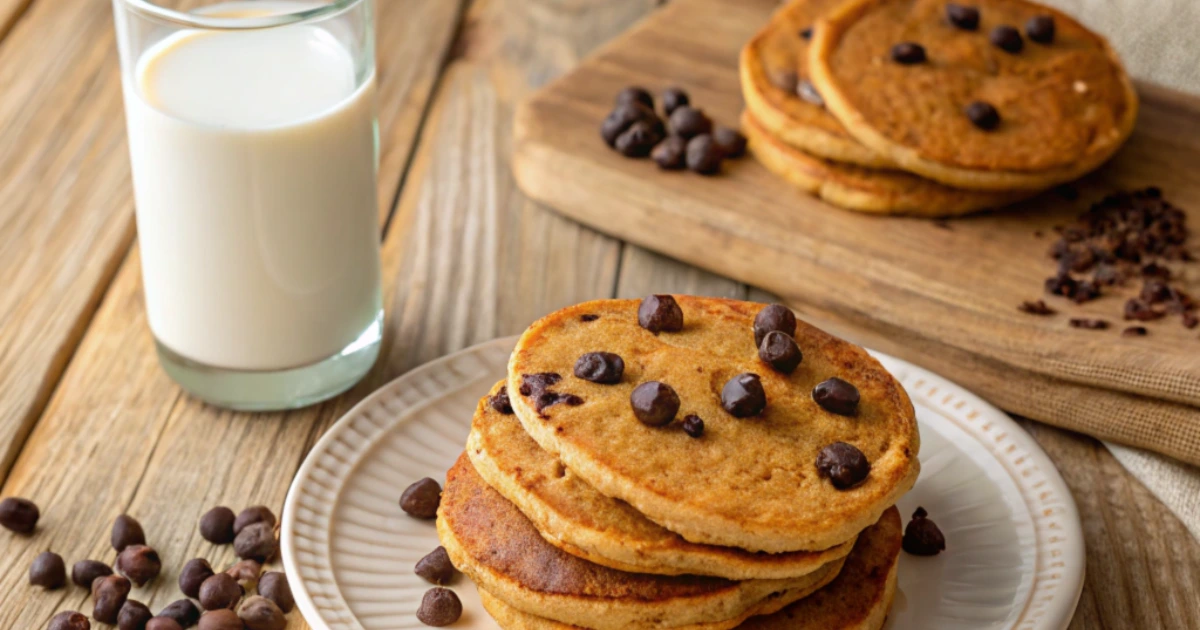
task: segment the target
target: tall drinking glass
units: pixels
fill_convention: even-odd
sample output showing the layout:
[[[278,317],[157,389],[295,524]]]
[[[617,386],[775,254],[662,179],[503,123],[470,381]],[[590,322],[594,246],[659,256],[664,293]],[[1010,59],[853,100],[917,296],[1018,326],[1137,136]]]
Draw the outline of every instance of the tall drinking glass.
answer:
[[[245,0],[214,2],[199,0],[114,0],[147,315],[163,368],[182,386],[207,402],[238,409],[280,409],[307,405],[346,390],[367,372],[378,356],[382,317],[376,175],[378,156],[375,86],[373,6],[371,0]]]

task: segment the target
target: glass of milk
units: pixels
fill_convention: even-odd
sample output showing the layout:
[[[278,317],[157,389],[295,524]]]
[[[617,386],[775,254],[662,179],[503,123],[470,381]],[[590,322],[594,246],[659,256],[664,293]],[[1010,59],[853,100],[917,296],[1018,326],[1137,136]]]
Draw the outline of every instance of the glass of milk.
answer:
[[[324,400],[352,386],[370,369],[380,350],[382,311],[376,171],[378,155],[372,1],[368,0],[242,0],[218,2],[199,0],[114,0],[147,313],[163,368],[184,388],[214,405],[247,410],[288,409]]]

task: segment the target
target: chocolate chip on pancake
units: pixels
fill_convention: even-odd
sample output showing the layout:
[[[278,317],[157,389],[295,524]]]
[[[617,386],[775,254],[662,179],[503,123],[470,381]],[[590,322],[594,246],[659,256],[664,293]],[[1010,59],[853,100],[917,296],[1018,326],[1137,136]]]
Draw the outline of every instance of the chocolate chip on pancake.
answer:
[[[616,354],[607,352],[591,352],[580,356],[575,365],[574,372],[576,377],[589,381],[601,384],[615,384],[620,382],[624,369],[624,360]]]
[[[902,42],[894,45],[891,49],[891,56],[894,61],[901,64],[908,65],[922,63],[926,61],[926,51],[921,45],[914,42]]]
[[[660,332],[677,332],[683,329],[683,313],[677,302],[671,295],[655,294],[642,299],[638,309],[638,317],[639,325],[649,331],[656,334]]]
[[[827,411],[837,414],[847,416],[855,415],[860,401],[860,395],[856,387],[843,379],[832,377],[820,383],[813,389],[812,398],[817,404]]]
[[[928,514],[924,508],[918,507],[914,513],[912,519],[905,529],[902,544],[903,549],[909,554],[921,556],[931,556],[936,555],[945,549],[945,539],[943,534],[934,522],[928,518]]]
[[[691,101],[686,91],[678,87],[671,87],[664,90],[662,97],[663,110],[669,116],[679,107],[688,105]]]
[[[767,333],[774,331],[782,332],[794,338],[797,328],[797,323],[794,313],[787,307],[781,304],[770,304],[759,311],[754,320],[753,326],[755,346],[760,348]]]
[[[1014,54],[1019,53],[1023,48],[1023,39],[1020,33],[1015,27],[1008,25],[998,25],[991,30],[989,34],[989,41],[995,46],[1007,52]]]
[[[721,393],[721,399],[722,407],[734,417],[745,418],[761,414],[767,404],[766,394],[759,377],[752,373],[743,373],[729,380],[724,386]]]
[[[980,21],[980,12],[978,8],[970,6],[948,3],[945,8],[947,20],[954,26],[960,29],[973,31],[977,29]]]
[[[705,427],[704,421],[698,416],[694,414],[687,415],[682,424],[682,428],[686,434],[693,438],[699,438],[703,435]]]
[[[737,130],[729,127],[719,126],[712,132],[713,140],[726,158],[734,158],[741,157],[745,152],[747,144],[747,140],[745,136]]]
[[[400,506],[405,512],[414,517],[427,520],[436,518],[442,490],[438,482],[431,478],[423,478],[409,486],[402,494],[400,501]]]
[[[584,314],[580,316],[580,320],[584,322],[592,322],[597,320],[601,317],[597,314]]]
[[[522,396],[533,396],[542,392],[561,381],[561,376],[556,373],[547,372],[523,375],[519,391]]]
[[[630,402],[636,417],[644,424],[654,427],[664,426],[673,421],[680,407],[680,398],[673,388],[664,383],[656,381],[649,381],[640,385],[633,390],[630,397]]]
[[[678,135],[672,135],[659,142],[651,152],[651,157],[662,170],[678,170],[686,167],[686,152],[687,140]]]
[[[497,393],[489,398],[488,403],[492,408],[501,413],[507,415],[514,414],[513,410],[506,387],[502,387]]]
[[[636,86],[630,86],[619,92],[616,98],[615,105],[619,106],[628,103],[639,103],[652,110],[654,107],[654,100],[652,96],[646,89]]]
[[[566,404],[570,406],[577,406],[583,404],[584,400],[577,395],[566,393],[546,392],[542,392],[534,399],[534,407],[536,412],[544,417],[543,411],[550,407],[561,404]]]
[[[1049,44],[1053,42],[1056,32],[1054,18],[1050,15],[1038,15],[1029,19],[1025,25],[1025,31],[1030,40],[1042,44]]]
[[[993,130],[1000,124],[1000,117],[998,112],[994,106],[988,103],[981,101],[974,101],[967,106],[964,111],[970,122],[980,129],[985,130]]]
[[[778,331],[770,331],[764,338],[759,348],[759,356],[761,360],[770,365],[777,371],[786,374],[792,373],[801,363],[803,356],[801,351],[791,336],[786,333]]]
[[[861,450],[850,444],[843,442],[836,442],[823,448],[818,455],[816,465],[818,472],[822,477],[829,478],[833,486],[840,490],[846,490],[858,486],[866,479],[870,471],[870,464]]]
[[[694,172],[704,175],[710,175],[718,172],[724,157],[724,153],[709,133],[695,136],[689,140],[685,157],[688,168]]]
[[[669,117],[669,125],[672,133],[689,139],[698,135],[709,133],[712,128],[712,120],[700,110],[688,105],[676,108]]]

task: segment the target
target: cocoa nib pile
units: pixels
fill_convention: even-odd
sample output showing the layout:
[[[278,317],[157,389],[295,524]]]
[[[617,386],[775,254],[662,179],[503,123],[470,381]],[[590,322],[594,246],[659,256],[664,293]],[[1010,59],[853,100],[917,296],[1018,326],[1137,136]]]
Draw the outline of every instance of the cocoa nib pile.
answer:
[[[1144,322],[1172,316],[1180,317],[1185,328],[1195,328],[1200,321],[1196,313],[1198,303],[1177,286],[1182,265],[1195,260],[1187,248],[1188,232],[1185,213],[1164,199],[1159,188],[1150,187],[1139,191],[1113,193],[1096,203],[1073,224],[1057,229],[1060,237],[1051,247],[1050,254],[1058,262],[1058,272],[1045,280],[1045,293],[1067,298],[1079,303],[1090,302],[1116,287],[1140,287],[1139,293],[1124,302],[1123,319]],[[1042,300],[1022,303],[1018,308],[1024,312],[1037,315],[1048,315],[1056,312]],[[1078,327],[1101,329],[1101,326],[1082,326],[1072,323]]]

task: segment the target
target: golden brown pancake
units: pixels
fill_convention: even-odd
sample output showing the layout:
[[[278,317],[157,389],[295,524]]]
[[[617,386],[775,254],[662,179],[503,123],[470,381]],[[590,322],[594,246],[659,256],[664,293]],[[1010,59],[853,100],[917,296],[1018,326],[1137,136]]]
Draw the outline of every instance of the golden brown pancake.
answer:
[[[755,553],[735,548],[694,544],[648,520],[628,504],[599,493],[536,444],[513,414],[504,415],[488,404],[490,397],[505,388],[502,381],[478,404],[466,450],[479,475],[530,519],[543,537],[558,548],[595,563],[624,571],[672,575],[689,574],[712,575],[738,580],[791,578],[808,574],[849,553],[854,539],[823,552]]]
[[[685,320],[682,331],[654,334],[638,325],[639,300],[604,300],[584,303],[555,312],[534,323],[521,337],[509,363],[508,390],[515,412],[528,433],[574,473],[603,494],[625,501],[651,520],[691,542],[771,552],[829,549],[873,524],[917,479],[919,438],[912,404],[898,382],[862,349],[800,321],[795,338],[805,358],[791,375],[777,372],[758,358],[751,322],[765,305],[724,299],[676,296]],[[646,426],[633,414],[629,395],[638,384],[660,381],[675,389],[681,401],[677,419],[698,414],[707,427],[701,439],[691,438],[675,423],[665,427]],[[862,485],[839,491],[815,469],[818,452],[836,442],[846,442],[859,448],[872,466]],[[726,383],[743,372],[759,375],[768,402],[761,415],[737,419],[722,407],[721,392]],[[625,360],[621,382],[606,386],[575,377],[572,368],[582,354],[595,351],[615,352]],[[837,415],[822,408],[812,399],[813,386],[834,376],[855,385],[862,399],[854,416]],[[533,396],[520,393],[524,378],[539,373],[557,373],[562,380],[549,389],[553,394],[579,396],[581,405],[560,404],[535,410]]]

